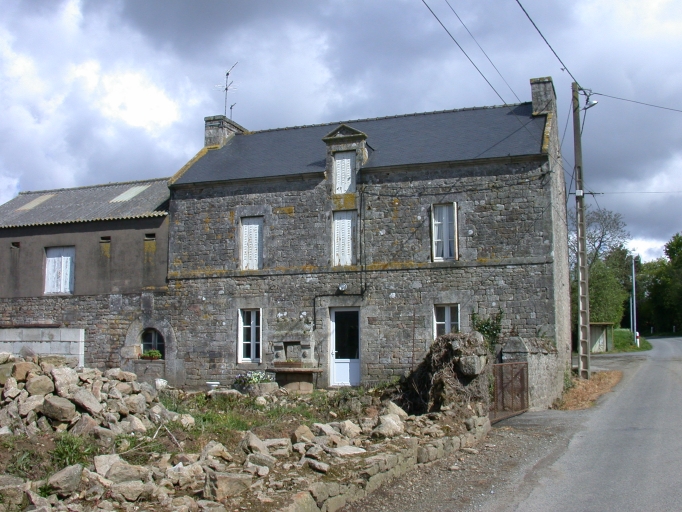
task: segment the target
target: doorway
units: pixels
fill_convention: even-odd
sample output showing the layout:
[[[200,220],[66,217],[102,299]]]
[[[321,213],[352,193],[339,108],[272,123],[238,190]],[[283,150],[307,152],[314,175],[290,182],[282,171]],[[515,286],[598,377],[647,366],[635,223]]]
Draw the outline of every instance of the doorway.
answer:
[[[330,385],[335,386],[356,386],[360,384],[360,370],[359,343],[360,339],[359,326],[359,309],[337,308],[331,310],[330,369]]]

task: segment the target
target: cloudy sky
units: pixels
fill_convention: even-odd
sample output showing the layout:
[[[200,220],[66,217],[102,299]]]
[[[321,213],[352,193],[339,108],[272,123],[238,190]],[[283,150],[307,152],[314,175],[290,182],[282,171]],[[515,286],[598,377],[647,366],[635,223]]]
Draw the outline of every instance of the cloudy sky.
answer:
[[[192,0],[41,0],[1,0],[0,33],[0,204],[20,192],[172,175],[203,146],[203,116],[223,113],[225,71],[236,62],[228,104],[234,104],[233,119],[250,130],[502,103],[420,0]],[[682,110],[682,3],[672,0],[520,0],[580,85],[604,94]],[[601,194],[590,199],[593,206],[621,212],[634,239],[633,247],[647,259],[662,255],[662,245],[682,227],[682,113],[594,96],[600,103],[586,113],[583,138],[586,189]],[[560,130],[562,135],[569,113],[571,79],[528,20],[515,0],[448,0],[502,75],[498,74],[444,0],[426,0],[506,102],[530,101],[529,78],[552,75],[558,97]],[[567,170],[574,165],[570,124],[563,144]]]

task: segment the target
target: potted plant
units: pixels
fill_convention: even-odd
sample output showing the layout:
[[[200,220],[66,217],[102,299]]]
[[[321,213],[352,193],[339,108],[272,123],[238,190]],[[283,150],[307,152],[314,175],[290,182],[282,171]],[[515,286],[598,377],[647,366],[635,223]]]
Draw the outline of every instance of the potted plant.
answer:
[[[162,355],[160,351],[158,350],[153,349],[145,352],[140,356],[141,359],[150,360],[155,360],[162,359]]]
[[[245,375],[241,374],[237,376],[233,384],[233,387],[243,393],[248,394],[251,396],[259,396],[269,394],[273,392],[279,387],[277,383],[273,381],[272,375],[262,371],[248,371]]]

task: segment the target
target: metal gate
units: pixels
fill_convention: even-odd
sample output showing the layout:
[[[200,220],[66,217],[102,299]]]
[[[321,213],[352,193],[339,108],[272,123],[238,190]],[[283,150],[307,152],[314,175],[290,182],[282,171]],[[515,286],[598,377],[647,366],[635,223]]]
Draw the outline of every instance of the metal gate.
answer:
[[[493,376],[494,380],[494,394],[491,415],[491,422],[494,423],[503,419],[525,412],[528,408],[528,362],[513,362],[492,365]]]

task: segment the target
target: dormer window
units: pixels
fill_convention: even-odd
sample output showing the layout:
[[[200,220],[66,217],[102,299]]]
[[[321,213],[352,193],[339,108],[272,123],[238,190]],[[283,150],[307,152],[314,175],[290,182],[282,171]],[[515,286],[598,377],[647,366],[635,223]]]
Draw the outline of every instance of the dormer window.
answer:
[[[334,193],[337,194],[355,193],[355,151],[348,151],[346,152],[339,152],[334,155]]]

